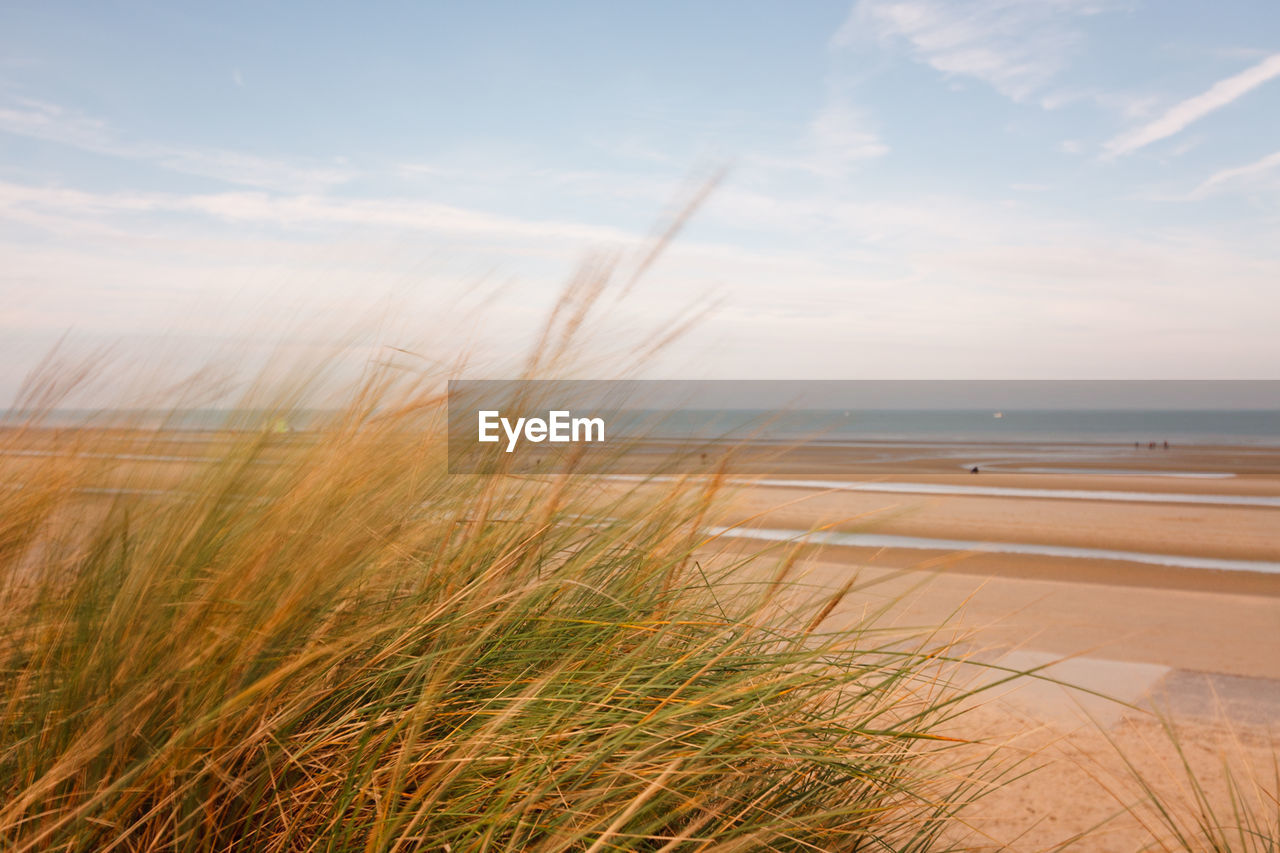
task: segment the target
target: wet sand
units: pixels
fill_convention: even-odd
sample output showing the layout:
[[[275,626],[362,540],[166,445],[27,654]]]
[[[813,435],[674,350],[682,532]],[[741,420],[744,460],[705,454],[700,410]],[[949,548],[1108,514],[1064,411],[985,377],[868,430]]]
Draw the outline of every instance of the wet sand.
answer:
[[[1203,447],[1148,451],[1122,447],[1072,448],[1069,463],[1061,446],[1019,446],[1002,458],[998,448],[984,447],[979,475],[956,471],[959,453],[953,446],[896,447],[893,470],[877,470],[885,465],[882,452],[827,450],[840,476],[808,478],[806,485],[769,485],[786,479],[772,475],[734,480],[730,508],[720,523],[795,531],[796,536],[815,530],[982,542],[1013,543],[1264,563],[1280,563],[1280,448]],[[1257,571],[1218,571],[1145,564],[1121,559],[1095,560],[1037,555],[824,546],[821,559],[899,568],[948,557],[947,573],[1134,587],[1280,596],[1280,577],[1271,566],[1259,566]],[[1024,494],[912,494],[913,484],[924,490],[989,488],[1015,490]],[[1029,473],[1016,469],[1045,467],[1046,460],[1091,473]],[[1211,503],[1221,498],[1258,502],[1263,505]],[[891,491],[860,491],[853,488],[886,488]],[[866,470],[855,470],[865,454]],[[1184,476],[1192,473],[1230,476]]]

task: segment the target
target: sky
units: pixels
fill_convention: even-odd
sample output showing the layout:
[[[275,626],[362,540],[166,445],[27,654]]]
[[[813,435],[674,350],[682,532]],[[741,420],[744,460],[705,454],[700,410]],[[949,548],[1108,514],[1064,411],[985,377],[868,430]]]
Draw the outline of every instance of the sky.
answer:
[[[58,342],[72,354],[120,348],[144,360],[190,362],[218,353],[314,346],[358,326],[378,338],[443,351],[468,346],[480,373],[511,363],[585,258],[615,257],[632,266],[672,215],[722,175],[671,245],[635,286],[611,290],[597,332],[615,350],[653,340],[701,305],[712,310],[646,367],[645,375],[684,378],[1278,379],[1280,364],[1280,3],[1162,0],[810,0],[806,2],[733,2],[568,3],[37,3],[0,6],[0,401],[12,398],[29,369]]]

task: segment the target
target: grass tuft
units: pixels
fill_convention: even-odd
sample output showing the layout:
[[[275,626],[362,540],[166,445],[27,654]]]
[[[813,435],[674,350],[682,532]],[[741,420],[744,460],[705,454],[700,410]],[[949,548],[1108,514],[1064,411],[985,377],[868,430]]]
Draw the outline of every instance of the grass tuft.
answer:
[[[427,383],[405,388],[402,371],[374,367],[346,397],[349,403],[297,432],[281,433],[277,424],[303,422],[298,395],[258,409],[255,423],[189,440],[162,427],[58,431],[36,419],[3,435],[5,451],[39,447],[48,455],[7,457],[16,486],[0,494],[0,847],[10,851],[205,850],[935,850],[951,815],[980,789],[988,751],[962,757],[962,742],[935,733],[954,708],[940,672],[940,649],[873,627],[826,635],[815,628],[832,602],[780,605],[781,581],[747,582],[739,558],[714,560],[704,528],[715,512],[716,490],[690,483],[607,489],[584,478],[466,477],[445,474],[442,402]]]

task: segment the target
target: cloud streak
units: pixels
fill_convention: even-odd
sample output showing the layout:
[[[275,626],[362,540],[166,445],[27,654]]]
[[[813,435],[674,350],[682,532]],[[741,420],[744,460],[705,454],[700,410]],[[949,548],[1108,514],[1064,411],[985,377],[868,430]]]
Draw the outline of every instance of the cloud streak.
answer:
[[[1191,194],[1191,198],[1202,198],[1228,185],[1240,183],[1241,179],[1247,179],[1261,176],[1275,169],[1280,166],[1280,150],[1246,165],[1221,170],[1213,174],[1198,186]]]
[[[750,155],[745,159],[751,166],[768,171],[776,170],[803,173],[825,179],[842,179],[847,177],[858,164],[881,157],[889,153],[890,149],[874,130],[862,112],[845,101],[832,97],[808,125],[806,135],[794,154],[773,155],[761,152]]]
[[[318,192],[344,183],[356,176],[351,170],[330,165],[291,162],[216,148],[189,148],[131,140],[121,136],[105,121],[41,101],[19,98],[0,108],[0,131],[68,146],[92,153],[133,161],[146,162],[165,170],[237,184],[289,192]]]
[[[132,216],[152,214],[192,214],[236,224],[302,230],[336,227],[431,233],[456,238],[535,242],[547,240],[577,244],[605,242],[617,245],[632,245],[639,241],[636,236],[616,228],[565,221],[528,220],[432,202],[373,199],[338,199],[305,194],[279,195],[261,192],[233,192],[198,194],[149,193],[96,193],[72,189],[29,186],[0,182],[0,218],[38,225],[32,215],[59,216],[100,221],[103,216]]]
[[[1259,86],[1280,75],[1280,54],[1274,54],[1257,64],[1233,76],[1220,81],[1201,94],[1179,102],[1155,120],[1119,135],[1103,145],[1108,158],[1123,156],[1158,141],[1171,137],[1213,112],[1233,102]]]
[[[1081,38],[1071,25],[1073,19],[1102,12],[1109,4],[1092,0],[1041,0],[1035,3],[1016,0],[979,0],[962,4],[937,0],[860,0],[832,41],[836,47],[849,47],[865,32],[885,42],[906,42],[914,59],[947,75],[977,78],[1015,101],[1026,101],[1062,70]]]

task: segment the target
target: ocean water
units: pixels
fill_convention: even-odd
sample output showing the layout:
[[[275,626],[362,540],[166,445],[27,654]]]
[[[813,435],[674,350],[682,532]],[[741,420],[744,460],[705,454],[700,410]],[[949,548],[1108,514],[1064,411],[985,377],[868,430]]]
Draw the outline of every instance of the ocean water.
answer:
[[[1023,442],[1073,442],[1107,444],[1147,443],[1280,445],[1280,410],[1010,410],[997,413],[990,410],[804,410],[776,412],[744,410],[623,411],[614,417],[620,431],[656,438],[752,438],[762,441],[830,443],[836,445],[863,442],[921,442],[934,441],[988,443]]]
[[[856,445],[862,442],[968,442],[984,444],[1063,442],[1094,444],[1163,444],[1227,444],[1280,446],[1280,410],[1116,410],[1112,409],[1008,410],[997,413],[990,410],[924,409],[811,410],[699,409],[655,410],[616,410],[604,413],[611,435],[641,436],[651,439],[721,439]],[[64,409],[46,413],[42,422],[51,426],[125,425],[195,432],[214,430],[254,430],[270,427],[302,432],[332,413],[325,410],[304,410],[281,414],[273,411],[195,408],[173,411]],[[30,413],[11,411],[0,415],[0,425],[22,423]]]

